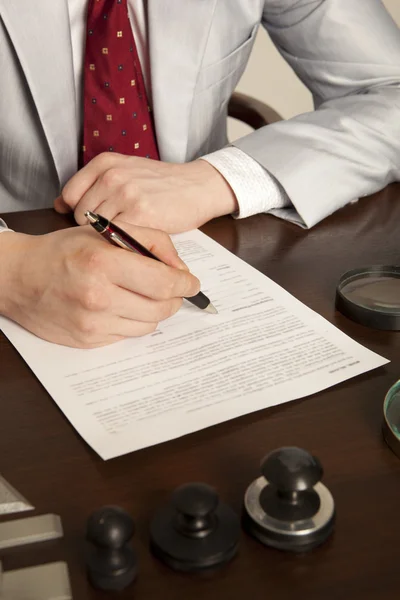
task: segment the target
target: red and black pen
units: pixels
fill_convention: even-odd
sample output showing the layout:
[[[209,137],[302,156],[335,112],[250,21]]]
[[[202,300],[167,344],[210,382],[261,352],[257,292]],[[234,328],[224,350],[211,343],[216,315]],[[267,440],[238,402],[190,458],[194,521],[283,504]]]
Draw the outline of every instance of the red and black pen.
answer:
[[[137,241],[119,227],[104,217],[90,211],[86,211],[85,216],[94,229],[102,235],[107,240],[115,245],[127,250],[135,252],[147,257],[157,260],[161,262],[159,258],[153,254]],[[184,298],[197,307],[207,312],[215,314],[218,312],[207,296],[200,291],[196,296]]]

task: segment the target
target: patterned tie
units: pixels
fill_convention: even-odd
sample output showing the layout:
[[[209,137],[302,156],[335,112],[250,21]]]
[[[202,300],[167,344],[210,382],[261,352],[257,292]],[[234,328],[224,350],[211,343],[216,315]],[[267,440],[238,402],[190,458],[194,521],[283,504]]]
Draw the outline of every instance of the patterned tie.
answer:
[[[84,122],[84,135],[82,151],[82,163],[86,164],[101,152],[107,151],[158,159],[158,151],[139,58],[133,35],[128,13],[127,0],[90,0],[88,9],[85,63]]]

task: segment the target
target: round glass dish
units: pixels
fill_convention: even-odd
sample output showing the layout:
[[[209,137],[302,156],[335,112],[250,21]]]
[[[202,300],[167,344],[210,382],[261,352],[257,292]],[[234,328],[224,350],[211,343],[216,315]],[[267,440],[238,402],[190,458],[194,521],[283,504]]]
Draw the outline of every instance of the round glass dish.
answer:
[[[385,440],[394,453],[400,458],[400,379],[388,391],[384,400],[383,410],[384,416],[383,429],[383,433]]]
[[[400,267],[391,265],[380,265],[354,269],[343,274],[337,287],[336,294],[336,308],[345,315],[353,320],[369,327],[386,330],[400,330]]]

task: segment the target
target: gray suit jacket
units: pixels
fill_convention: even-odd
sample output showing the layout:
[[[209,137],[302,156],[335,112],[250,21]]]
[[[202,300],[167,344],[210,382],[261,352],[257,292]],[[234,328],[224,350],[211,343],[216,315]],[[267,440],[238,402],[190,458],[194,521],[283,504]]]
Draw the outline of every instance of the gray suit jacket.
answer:
[[[222,147],[227,143],[226,126],[227,103],[247,63],[259,24],[264,26],[281,53],[312,92],[318,110],[262,129],[234,143],[272,173],[281,183],[308,227],[350,201],[380,189],[400,176],[400,31],[378,0],[148,0],[148,22],[154,115],[161,158],[166,161],[185,162]],[[67,0],[0,0],[0,212],[51,206],[60,189],[77,170],[78,133]],[[268,63],[259,75],[268,78]]]

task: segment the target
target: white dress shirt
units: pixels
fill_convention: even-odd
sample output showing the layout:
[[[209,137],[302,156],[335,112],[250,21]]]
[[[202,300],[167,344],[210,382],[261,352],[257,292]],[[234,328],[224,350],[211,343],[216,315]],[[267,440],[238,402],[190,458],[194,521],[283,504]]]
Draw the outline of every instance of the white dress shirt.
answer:
[[[290,201],[280,189],[276,182],[262,166],[238,148],[230,146],[202,157],[217,169],[227,181],[235,194],[239,205],[239,210],[235,217],[242,218],[255,214],[285,207],[289,205]],[[89,0],[68,0],[75,84],[77,112],[79,121],[83,126],[83,72],[86,26],[86,13]],[[129,14],[136,45],[140,59],[148,96],[151,103],[151,84],[149,60],[147,41],[147,26],[145,0],[128,0]],[[6,224],[0,218],[0,233]]]

